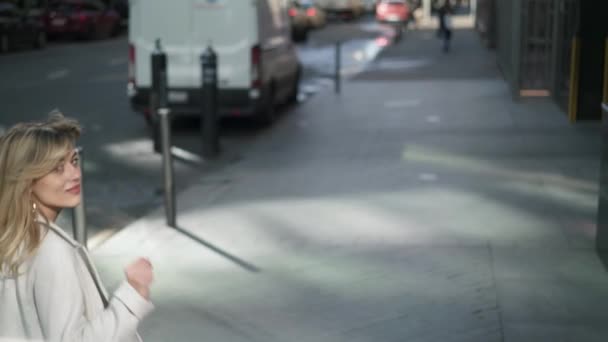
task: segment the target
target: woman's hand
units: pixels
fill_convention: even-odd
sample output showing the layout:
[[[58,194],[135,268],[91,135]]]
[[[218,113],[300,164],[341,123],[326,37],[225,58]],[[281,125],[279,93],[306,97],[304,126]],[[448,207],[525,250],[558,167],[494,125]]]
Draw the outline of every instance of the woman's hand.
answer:
[[[153,272],[153,268],[149,260],[145,258],[139,258],[134,262],[129,265],[125,268],[125,272],[126,278],[128,282],[141,296],[147,300],[149,300],[150,294],[150,286],[154,278]]]

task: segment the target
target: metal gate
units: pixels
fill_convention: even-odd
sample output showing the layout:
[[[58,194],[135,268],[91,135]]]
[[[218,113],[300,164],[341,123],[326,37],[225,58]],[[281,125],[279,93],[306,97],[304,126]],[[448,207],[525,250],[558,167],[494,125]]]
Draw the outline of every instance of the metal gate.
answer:
[[[578,31],[580,14],[579,0],[559,0],[559,4],[557,16],[558,23],[556,49],[556,74],[554,88],[554,97],[558,104],[566,111],[568,110],[569,98],[571,83],[571,73],[573,45],[573,41]]]
[[[521,54],[519,86],[521,96],[548,96],[552,87],[553,75],[554,68],[552,64],[554,49],[554,35],[556,27],[554,20],[559,1],[551,0],[525,0],[521,2],[522,4],[522,25],[521,44],[520,48]]]

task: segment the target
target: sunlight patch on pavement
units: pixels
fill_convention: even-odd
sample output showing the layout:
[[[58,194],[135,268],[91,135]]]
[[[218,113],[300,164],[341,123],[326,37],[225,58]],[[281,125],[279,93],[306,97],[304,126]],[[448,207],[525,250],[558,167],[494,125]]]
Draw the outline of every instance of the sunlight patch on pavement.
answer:
[[[133,165],[137,164],[142,166],[142,163],[146,165],[157,165],[161,167],[162,155],[158,154],[153,151],[152,141],[148,138],[143,138],[135,140],[106,145],[102,149],[112,157]],[[174,158],[174,162],[187,162],[193,164],[203,164],[204,160],[199,156],[191,152],[172,145],[171,152]]]
[[[561,187],[547,184],[530,184],[518,182],[503,182],[497,186],[512,191],[514,190],[521,194],[542,199],[548,199],[571,207],[575,207],[590,212],[596,212],[598,203],[597,200],[597,194],[590,192],[568,190]]]
[[[373,69],[399,69],[397,70],[419,68],[431,64],[433,60],[427,59],[414,59],[410,60],[404,59],[383,59],[373,64]]]
[[[100,231],[88,239],[87,243],[87,247],[91,250],[96,248],[101,245],[105,241],[112,237],[118,230],[116,229],[105,229]]]
[[[413,146],[409,145],[403,152],[402,157],[404,161],[413,161],[438,165],[444,167],[473,173],[484,174],[494,177],[501,177],[513,180],[523,181],[533,183],[543,183],[558,187],[583,191],[598,192],[598,184],[591,182],[562,175],[553,173],[526,171],[510,169],[502,165],[454,153],[446,152],[422,146]]]
[[[433,182],[437,181],[438,178],[436,174],[428,173],[423,173],[419,175],[419,179],[422,181],[429,182]]]
[[[516,241],[529,241],[546,237],[562,239],[562,233],[555,228],[555,223],[538,213],[499,198],[490,197],[479,191],[429,185],[424,188],[411,188],[399,191],[377,191],[326,196],[314,196],[302,198],[289,196],[251,201],[232,201],[222,205],[217,203],[202,211],[194,208],[180,212],[180,224],[222,246],[229,246],[234,253],[251,258],[261,252],[270,254],[287,249],[333,247],[342,245],[363,247],[383,245],[388,246],[428,244],[485,244],[488,240],[509,244]],[[470,215],[469,208],[477,208],[477,215]]]
[[[171,146],[171,153],[175,158],[197,164],[201,164],[205,161],[200,156],[175,146]]]
[[[126,157],[139,156],[147,154],[153,154],[152,149],[152,143],[150,139],[146,138],[142,138],[129,141],[125,141],[118,143],[109,144],[103,147],[103,151],[104,150],[114,157],[118,157],[122,158]]]

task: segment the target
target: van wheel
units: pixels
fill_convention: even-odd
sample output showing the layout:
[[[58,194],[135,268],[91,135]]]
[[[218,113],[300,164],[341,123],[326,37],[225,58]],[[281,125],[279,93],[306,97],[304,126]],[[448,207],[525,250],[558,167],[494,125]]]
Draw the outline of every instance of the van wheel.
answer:
[[[277,117],[276,101],[275,94],[275,88],[272,84],[269,89],[265,105],[258,117],[258,121],[263,124],[266,125],[273,123]]]
[[[301,65],[300,67],[299,65],[294,78],[294,83],[292,87],[292,89],[287,100],[288,104],[293,104],[297,103],[299,92],[299,86],[301,78]]]
[[[9,39],[8,35],[5,34],[0,36],[0,53],[6,53],[9,51],[10,45]]]

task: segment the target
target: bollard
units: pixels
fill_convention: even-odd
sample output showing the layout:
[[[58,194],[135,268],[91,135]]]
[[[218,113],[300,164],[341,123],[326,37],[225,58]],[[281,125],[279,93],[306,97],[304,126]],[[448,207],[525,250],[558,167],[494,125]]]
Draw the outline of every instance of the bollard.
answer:
[[[218,105],[217,72],[217,55],[213,50],[211,46],[208,46],[201,56],[202,83],[201,98],[201,118],[203,146],[202,151],[205,159],[212,159],[217,158],[220,152],[219,135]]]
[[[164,184],[164,195],[166,219],[167,225],[174,228],[176,227],[176,203],[174,178],[173,159],[171,152],[171,136],[170,113],[169,109],[165,107],[161,107],[158,111],[158,115],[159,119],[162,151],[163,172]]]
[[[335,93],[339,94],[341,91],[341,42],[337,40],[335,47]]]
[[[80,191],[81,200],[78,206],[75,207],[72,212],[73,234],[74,239],[86,248],[88,240],[86,225],[86,219],[84,197],[84,156],[82,147],[77,147],[76,149],[79,156],[81,172],[81,177],[80,181],[81,193]]]
[[[403,33],[404,27],[404,22],[398,21],[400,22],[397,22],[392,25],[394,30],[395,36],[394,41],[397,42],[401,41]]]
[[[159,119],[157,116],[158,109],[163,106],[167,106],[167,61],[166,54],[162,49],[160,38],[155,41],[155,48],[152,53],[151,58],[151,70],[152,84],[150,94],[150,112],[152,116],[152,129],[153,147],[155,152],[159,153],[161,152],[160,131]],[[164,104],[160,103],[165,100]]]

